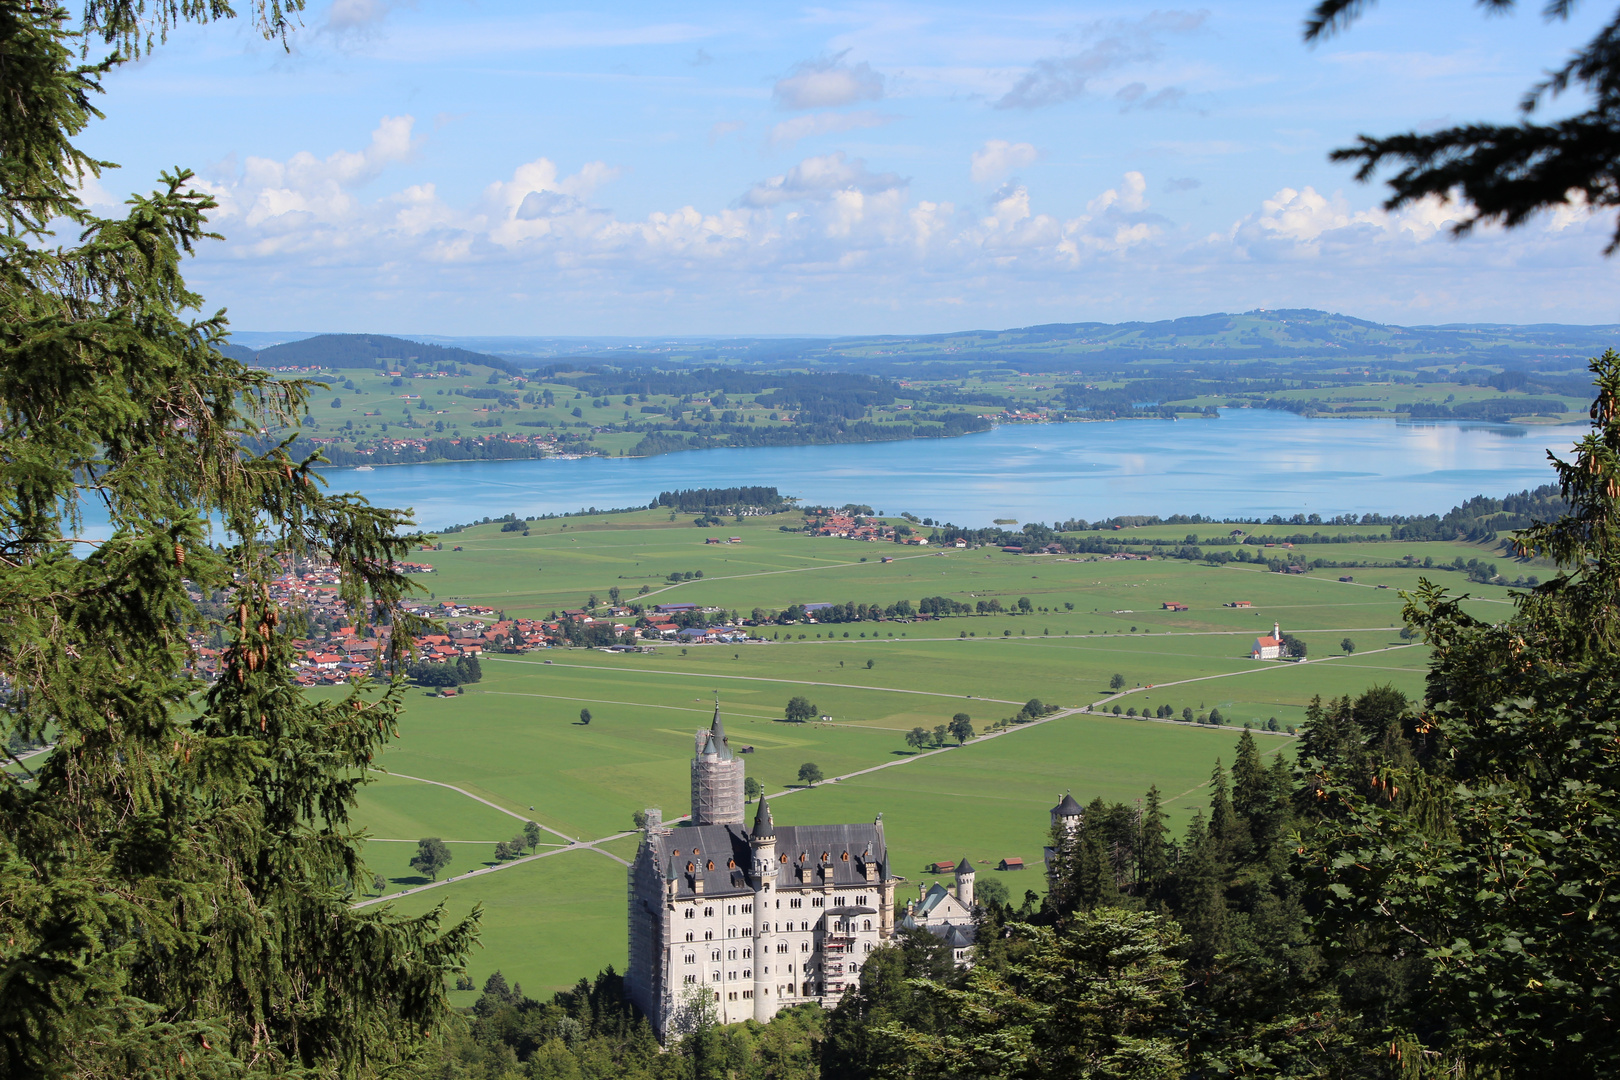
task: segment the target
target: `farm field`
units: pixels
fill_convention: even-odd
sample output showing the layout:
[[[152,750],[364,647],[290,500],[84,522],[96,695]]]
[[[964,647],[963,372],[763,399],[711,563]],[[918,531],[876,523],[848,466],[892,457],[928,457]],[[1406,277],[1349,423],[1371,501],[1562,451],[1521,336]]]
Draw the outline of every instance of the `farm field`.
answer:
[[[937,553],[779,532],[795,515],[751,520],[705,531],[653,511],[530,522],[529,537],[485,525],[446,536],[445,549],[413,555],[438,569],[420,579],[434,594],[542,616],[612,589],[748,612],[816,600],[886,603],[930,595],[1032,601],[1033,613],[764,628],[767,642],[659,647],[649,653],[615,654],[581,648],[483,656],[483,679],[450,700],[411,690],[399,739],[378,762],[389,774],[363,792],[356,818],[370,833],[365,859],[392,895],[425,883],[408,865],[417,838],[437,835],[452,844],[451,882],[390,901],[416,912],[444,900],[453,915],[485,902],[485,948],[473,960],[478,982],[497,967],[535,989],[559,986],[624,959],[624,866],[596,851],[569,851],[466,880],[462,874],[495,864],[493,847],[531,819],[569,838],[590,841],[629,831],[634,810],[658,806],[668,819],[687,813],[693,732],[706,725],[718,696],[734,747],[749,747],[747,774],[762,782],[782,823],[885,819],[894,869],[910,889],[930,881],[920,870],[935,859],[967,857],[988,867],[1016,855],[1035,868],[1001,875],[1013,896],[1044,887],[1038,867],[1048,810],[1064,791],[1130,803],[1157,783],[1178,832],[1204,800],[1215,759],[1230,761],[1241,724],[1297,726],[1313,694],[1329,698],[1388,683],[1416,698],[1422,691],[1428,649],[1400,638],[1402,597],[1425,572],[1407,567],[1356,568],[1349,583],[1332,570],[1294,576],[1175,560],[1083,561],[972,549]],[[967,711],[978,729],[1014,714],[1032,697],[1065,709],[1220,710],[1229,726],[1218,728],[1079,711],[931,754],[917,754],[903,736]],[[1249,660],[1251,640],[1276,622],[1308,643],[1308,664]],[[1483,619],[1506,614],[1510,590],[1427,571],[1476,597],[1467,604]],[[1491,553],[1467,544],[1364,545],[1448,561],[1458,552]],[[782,707],[791,695],[806,695],[827,722],[784,724]],[[807,790],[796,773],[808,761],[831,777],[891,766]],[[1256,732],[1266,753],[1292,753],[1290,737]],[[631,859],[635,835],[604,842],[601,851]],[[525,569],[546,588],[513,588]],[[704,544],[714,534],[742,537],[742,544]],[[668,573],[704,572],[671,588]],[[455,785],[464,794],[403,776]],[[563,842],[548,833],[539,851]]]
[[[482,906],[480,945],[469,956],[468,970],[478,987],[498,968],[508,978],[522,983],[527,994],[542,998],[610,965],[623,973],[627,957],[625,867],[589,849],[567,852],[465,882],[456,882],[392,902],[396,910],[407,915],[422,915],[443,903],[445,922],[466,916],[477,904]],[[451,1002],[459,1008],[472,1005],[479,991],[451,992]]]
[[[581,605],[593,593],[605,601],[609,589],[618,587],[623,601],[693,602],[748,614],[756,607],[778,610],[794,603],[855,601],[871,603],[941,594],[958,600],[1030,598],[1057,633],[1112,629],[1121,622],[1110,613],[1123,610],[1136,617],[1123,622],[1164,628],[1236,629],[1257,623],[1256,613],[1220,606],[1244,598],[1258,607],[1304,611],[1301,629],[1375,625],[1364,621],[1343,622],[1377,607],[1399,626],[1397,589],[1414,588],[1422,575],[1487,600],[1505,600],[1506,588],[1468,584],[1460,574],[1392,565],[1282,576],[1244,565],[1217,567],[1174,560],[1120,561],[1010,554],[995,549],[942,550],[819,538],[778,530],[802,522],[800,514],[781,514],[697,530],[685,516],[672,523],[666,510],[529,522],[529,536],[487,525],[445,535],[444,549],[412,555],[436,570],[421,583],[439,599],[457,598],[529,617]],[[1295,549],[1315,558],[1398,562],[1407,555],[1448,564],[1460,556],[1512,565],[1491,545],[1403,542],[1305,545]],[[977,630],[989,620],[975,618],[916,625],[853,628],[911,636]],[[1189,604],[1190,612],[1168,613],[1160,608],[1167,599]],[[668,576],[702,573],[702,578],[670,583]],[[1388,585],[1387,596],[1375,596],[1368,587]],[[1355,577],[1353,587],[1336,581],[1341,574]],[[704,543],[735,536],[741,543]],[[992,628],[997,635],[1013,624],[999,623]],[[800,625],[795,632],[825,632]]]

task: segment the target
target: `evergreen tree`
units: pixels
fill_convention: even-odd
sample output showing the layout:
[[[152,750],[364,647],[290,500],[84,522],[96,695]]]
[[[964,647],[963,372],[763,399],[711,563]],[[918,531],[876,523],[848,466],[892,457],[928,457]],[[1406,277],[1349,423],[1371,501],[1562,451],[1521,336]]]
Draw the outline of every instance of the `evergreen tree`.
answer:
[[[92,117],[103,74],[158,41],[179,20],[229,15],[224,4],[90,3],[89,27],[122,50],[100,62],[77,61],[95,40],[72,32],[61,9],[24,0],[0,0],[6,91],[0,104],[0,278],[0,597],[0,667],[10,683],[0,740],[52,737],[57,749],[40,763],[0,773],[0,1075],[17,1076],[375,1075],[403,1070],[449,1014],[442,983],[473,941],[471,921],[440,932],[438,911],[414,918],[348,905],[371,882],[349,814],[372,761],[394,734],[403,688],[311,701],[290,681],[291,636],[270,584],[290,559],[320,555],[338,571],[340,602],[396,629],[384,658],[397,671],[415,622],[397,607],[409,584],[390,567],[407,554],[403,515],[323,490],[310,461],[248,448],[259,432],[297,425],[315,388],[246,367],[222,355],[224,316],[194,317],[203,300],[186,287],[181,262],[205,238],[212,201],[177,170],[115,219],[91,216],[76,198],[79,182],[102,167],[72,144]],[[187,633],[225,635],[219,680],[201,694],[187,675]],[[252,5],[260,30],[279,36],[295,1]],[[111,526],[99,545],[76,543],[83,515],[93,507]],[[211,625],[192,597],[222,593],[228,617]],[[73,246],[52,246],[44,225],[62,219],[79,237]]]
[[[1241,850],[1246,840],[1244,824],[1234,809],[1227,775],[1218,757],[1211,775],[1211,799],[1208,832],[1210,840],[1223,862],[1231,858],[1234,853]]]
[[[1620,394],[1620,356],[1610,350],[1591,364],[1599,388],[1591,429],[1569,460],[1553,459],[1569,514],[1518,534],[1517,554],[1552,559],[1558,575],[1515,600],[1514,616],[1494,626],[1473,619],[1445,589],[1425,581],[1409,600],[1405,615],[1433,648],[1424,710],[1368,753],[1366,769],[1340,768],[1322,777],[1323,820],[1308,835],[1303,867],[1320,906],[1324,945],[1346,970],[1382,964],[1408,980],[1408,992],[1385,994],[1374,1039],[1456,1073],[1603,1075],[1620,1068],[1620,1041],[1614,1036],[1614,987],[1620,978],[1620,924],[1611,908],[1620,866],[1613,811],[1620,770],[1613,748],[1620,733]],[[1385,755],[1384,743],[1423,739],[1437,751],[1395,759]]]
[[[1175,915],[1189,938],[1189,953],[1196,964],[1206,965],[1225,948],[1227,934],[1225,892],[1227,865],[1219,844],[1206,824],[1203,813],[1196,811],[1183,840],[1183,856],[1177,869]]]
[[[1118,906],[1119,896],[1112,854],[1109,842],[1109,811],[1101,798],[1097,797],[1088,805],[1082,824],[1076,857],[1074,894],[1076,903],[1084,911],[1100,906]]]
[[[1148,791],[1139,833],[1138,881],[1141,895],[1150,895],[1164,883],[1170,868],[1167,816],[1162,807],[1162,795],[1154,784]]]

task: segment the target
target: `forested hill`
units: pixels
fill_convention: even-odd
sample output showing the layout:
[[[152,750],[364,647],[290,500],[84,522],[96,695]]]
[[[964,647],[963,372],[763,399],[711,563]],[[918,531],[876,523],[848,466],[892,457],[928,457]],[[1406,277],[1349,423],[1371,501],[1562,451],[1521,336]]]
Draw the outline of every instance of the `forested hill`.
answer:
[[[263,367],[317,367],[340,368],[370,367],[381,361],[410,361],[428,368],[444,368],[454,365],[487,367],[510,374],[519,374],[519,367],[509,360],[460,348],[421,343],[395,337],[373,334],[323,334],[258,350],[229,345],[225,351],[235,358]]]
[[[1461,324],[1404,327],[1308,308],[1205,314],[1163,321],[1057,323],[998,330],[967,330],[942,334],[802,337],[666,337],[631,340],[620,338],[435,338],[439,342],[502,357],[526,369],[643,371],[707,367],[856,369],[866,373],[904,377],[952,377],[967,370],[996,367],[1028,372],[1098,372],[1136,363],[1240,364],[1291,361],[1313,366],[1353,363],[1373,374],[1389,366],[1465,365],[1552,371],[1575,368],[1612,345],[1620,349],[1620,326]]]

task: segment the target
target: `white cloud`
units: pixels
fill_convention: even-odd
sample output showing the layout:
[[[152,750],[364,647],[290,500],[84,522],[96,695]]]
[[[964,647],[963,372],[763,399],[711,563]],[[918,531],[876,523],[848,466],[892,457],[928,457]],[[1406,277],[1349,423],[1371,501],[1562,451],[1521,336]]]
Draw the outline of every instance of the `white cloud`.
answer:
[[[804,159],[785,174],[762,181],[749,189],[740,200],[743,205],[753,207],[773,207],[787,202],[828,200],[851,194],[869,194],[905,188],[907,181],[893,173],[875,174],[868,171],[862,159],[850,159],[841,151],[832,154]]]
[[[885,77],[866,62],[848,66],[844,61],[847,51],[828,58],[804,61],[795,66],[791,74],[777,81],[773,89],[773,95],[779,108],[791,110],[832,108],[881,99],[885,91]]]
[[[985,142],[981,148],[972,155],[970,173],[972,180],[977,183],[992,182],[1036,162],[1039,153],[1032,144],[1025,142],[1014,143],[1006,140],[995,139]]]
[[[1161,53],[1165,37],[1189,34],[1201,28],[1209,12],[1157,11],[1136,21],[1112,20],[1091,25],[1080,37],[1086,44],[1073,53],[1037,59],[1009,90],[994,102],[995,109],[1035,109],[1062,103],[1083,96],[1094,79],[1123,68],[1156,59]]]
[[[708,134],[708,145],[713,146],[721,139],[728,135],[744,130],[747,125],[740,121],[721,121],[712,125]]]
[[[780,122],[771,129],[769,140],[773,146],[790,145],[804,138],[882,126],[892,122],[894,118],[871,110],[860,110],[855,112],[841,113],[824,112],[802,115]]]
[[[1133,171],[1125,173],[1121,187],[1107,190],[1088,203],[1088,212],[1094,215],[1103,213],[1112,207],[1122,211],[1137,212],[1146,209],[1147,201],[1145,196],[1146,182],[1143,173]]]
[[[283,162],[261,157],[247,157],[239,184],[204,185],[222,203],[214,217],[227,221],[240,216],[249,225],[258,226],[291,216],[326,221],[342,218],[356,206],[351,191],[378,177],[388,166],[409,160],[420,141],[413,138],[414,117],[384,117],[372,134],[370,145],[360,152],[340,150],[321,160],[306,150]]]
[[[1060,212],[1017,181],[1006,183],[975,210],[912,191],[912,180],[841,152],[809,157],[746,188],[732,207],[663,206],[621,217],[595,201],[621,170],[598,161],[567,172],[546,156],[519,165],[468,203],[447,202],[434,185],[417,177],[373,196],[363,186],[410,158],[413,142],[409,117],[383,121],[364,150],[275,161],[257,158],[205,186],[225,205],[217,223],[229,240],[203,256],[200,281],[234,262],[233,307],[260,282],[277,282],[268,309],[319,312],[331,325],[358,330],[398,321],[400,295],[432,306],[435,321],[478,317],[519,333],[539,308],[508,312],[495,298],[528,295],[574,332],[633,323],[642,330],[689,328],[694,314],[733,311],[738,322],[709,329],[749,331],[764,325],[746,313],[790,304],[793,329],[847,329],[853,312],[878,301],[915,307],[963,297],[962,319],[1005,325],[1086,317],[1147,317],[1264,306],[1335,306],[1386,319],[1423,306],[1420,322],[1476,311],[1485,295],[1524,312],[1523,274],[1555,275],[1587,303],[1613,289],[1613,268],[1594,270],[1607,224],[1577,207],[1510,234],[1491,228],[1459,245],[1448,238],[1461,209],[1436,199],[1390,213],[1303,185],[1279,189],[1225,229],[1203,237],[1154,210],[1148,194],[1150,175],[1133,169],[1091,196],[1080,212]],[[1033,158],[1034,147],[1009,142],[982,146],[975,162],[981,180]],[[384,297],[373,316],[356,314],[370,297]]]

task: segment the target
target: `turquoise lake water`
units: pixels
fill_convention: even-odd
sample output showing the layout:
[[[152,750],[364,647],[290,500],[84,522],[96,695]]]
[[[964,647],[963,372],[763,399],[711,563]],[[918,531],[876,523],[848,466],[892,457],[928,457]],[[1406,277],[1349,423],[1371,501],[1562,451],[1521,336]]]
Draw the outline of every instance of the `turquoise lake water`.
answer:
[[[334,490],[357,490],[377,504],[413,508],[422,527],[432,529],[512,512],[524,515],[646,505],[662,490],[770,484],[811,504],[864,503],[890,515],[904,512],[970,526],[986,526],[995,518],[1042,521],[1134,514],[1196,513],[1240,517],[1320,513],[1324,519],[1343,513],[1441,513],[1474,494],[1499,496],[1555,480],[1545,455],[1550,448],[1563,455],[1587,427],[1303,418],[1267,410],[1231,410],[1212,420],[1006,425],[989,432],[951,439],[848,445],[701,450],[644,458],[486,462],[321,470]]]

